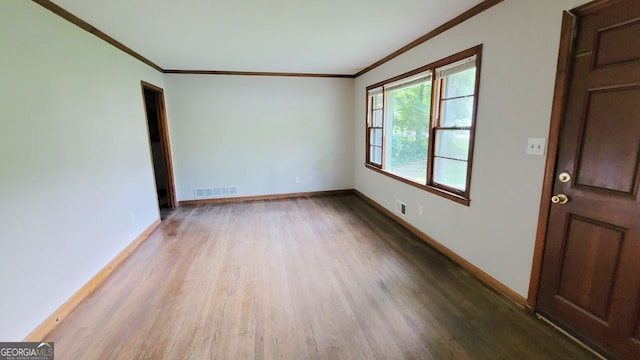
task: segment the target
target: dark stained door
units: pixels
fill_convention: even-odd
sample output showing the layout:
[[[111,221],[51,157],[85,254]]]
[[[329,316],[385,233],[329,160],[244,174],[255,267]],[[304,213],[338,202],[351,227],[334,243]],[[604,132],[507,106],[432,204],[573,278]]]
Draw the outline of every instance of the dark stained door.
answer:
[[[572,66],[565,109],[565,116],[561,127],[554,187],[555,200],[551,208],[541,276],[537,310],[577,336],[603,350],[607,355],[621,359],[640,359],[640,203],[638,199],[640,143],[640,1],[636,0],[596,1],[573,12],[577,16]]]

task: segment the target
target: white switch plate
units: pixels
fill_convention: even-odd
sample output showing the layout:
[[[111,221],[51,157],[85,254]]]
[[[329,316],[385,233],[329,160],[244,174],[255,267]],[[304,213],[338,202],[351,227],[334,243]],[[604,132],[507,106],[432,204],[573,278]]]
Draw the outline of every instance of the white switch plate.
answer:
[[[537,155],[542,156],[545,154],[546,142],[546,138],[528,138],[527,146],[527,150],[526,153],[530,155]]]

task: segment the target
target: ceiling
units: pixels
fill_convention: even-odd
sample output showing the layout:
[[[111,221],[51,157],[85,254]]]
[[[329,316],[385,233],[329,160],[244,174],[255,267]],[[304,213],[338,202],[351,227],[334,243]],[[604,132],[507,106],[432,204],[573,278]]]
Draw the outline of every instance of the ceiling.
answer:
[[[166,70],[197,70],[347,74],[354,74],[478,4],[483,0],[216,0],[113,0],[105,1],[51,0],[56,4],[105,33]]]

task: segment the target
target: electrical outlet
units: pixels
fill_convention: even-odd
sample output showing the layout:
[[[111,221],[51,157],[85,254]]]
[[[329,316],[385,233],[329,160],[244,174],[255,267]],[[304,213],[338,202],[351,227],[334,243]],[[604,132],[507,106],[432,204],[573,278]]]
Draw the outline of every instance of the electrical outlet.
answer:
[[[423,215],[423,205],[419,205],[418,209],[418,213],[419,215]]]
[[[295,177],[295,183],[298,184],[301,182],[300,179],[300,177]]]

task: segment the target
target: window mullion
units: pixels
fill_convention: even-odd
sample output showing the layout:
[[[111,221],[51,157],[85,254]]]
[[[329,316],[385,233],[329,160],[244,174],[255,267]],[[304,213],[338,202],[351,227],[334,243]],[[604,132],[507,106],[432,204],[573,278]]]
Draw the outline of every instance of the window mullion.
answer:
[[[371,163],[370,159],[371,147],[371,131],[370,129],[372,113],[372,98],[368,91],[366,97],[367,95],[366,121],[365,126],[366,130],[365,139],[366,146],[365,161],[367,163]]]
[[[374,163],[371,157],[372,147],[371,130],[373,126],[373,112],[375,97],[368,94],[368,103],[367,126],[367,135],[366,133],[367,141],[367,154],[366,159],[367,163]]]
[[[432,70],[432,77],[431,100],[431,104],[429,124],[428,156],[427,157],[427,173],[425,185],[429,185],[432,181],[433,177],[433,169],[435,149],[434,150],[435,142],[435,128],[437,125],[438,120],[437,119],[439,110],[438,99],[438,88],[439,88],[437,79],[435,79],[435,75]]]
[[[469,126],[459,127],[454,127],[456,126],[450,127],[440,127],[436,126],[435,128],[438,130],[470,130],[473,128]]]
[[[382,168],[381,164],[382,160],[381,155],[383,147],[382,143],[378,144],[376,132],[382,134],[382,124],[378,124],[375,116],[383,110],[377,107],[377,96],[382,95],[381,91],[373,91],[367,90],[367,110],[366,129],[367,133],[366,136],[366,163],[375,167]],[[380,153],[377,152],[379,148]]]
[[[442,101],[443,100],[454,100],[467,98],[471,98],[475,96],[475,94],[471,94],[469,95],[455,96],[447,98],[443,97]]]
[[[444,100],[443,101],[444,87],[446,86],[444,77],[436,80],[437,85],[436,94],[437,110],[436,108],[435,116],[436,120],[433,129],[433,135],[432,140],[433,148],[432,157],[430,158],[431,166],[431,176],[429,184],[433,184],[434,182],[433,178],[435,170],[435,156],[436,130],[439,129],[442,123],[442,111]]]
[[[386,91],[383,87],[382,94],[382,109],[381,107],[382,115],[382,138],[381,161],[381,168],[385,169],[385,161],[387,148],[386,143],[387,130],[386,121],[387,121],[386,116],[387,109],[386,98]]]

